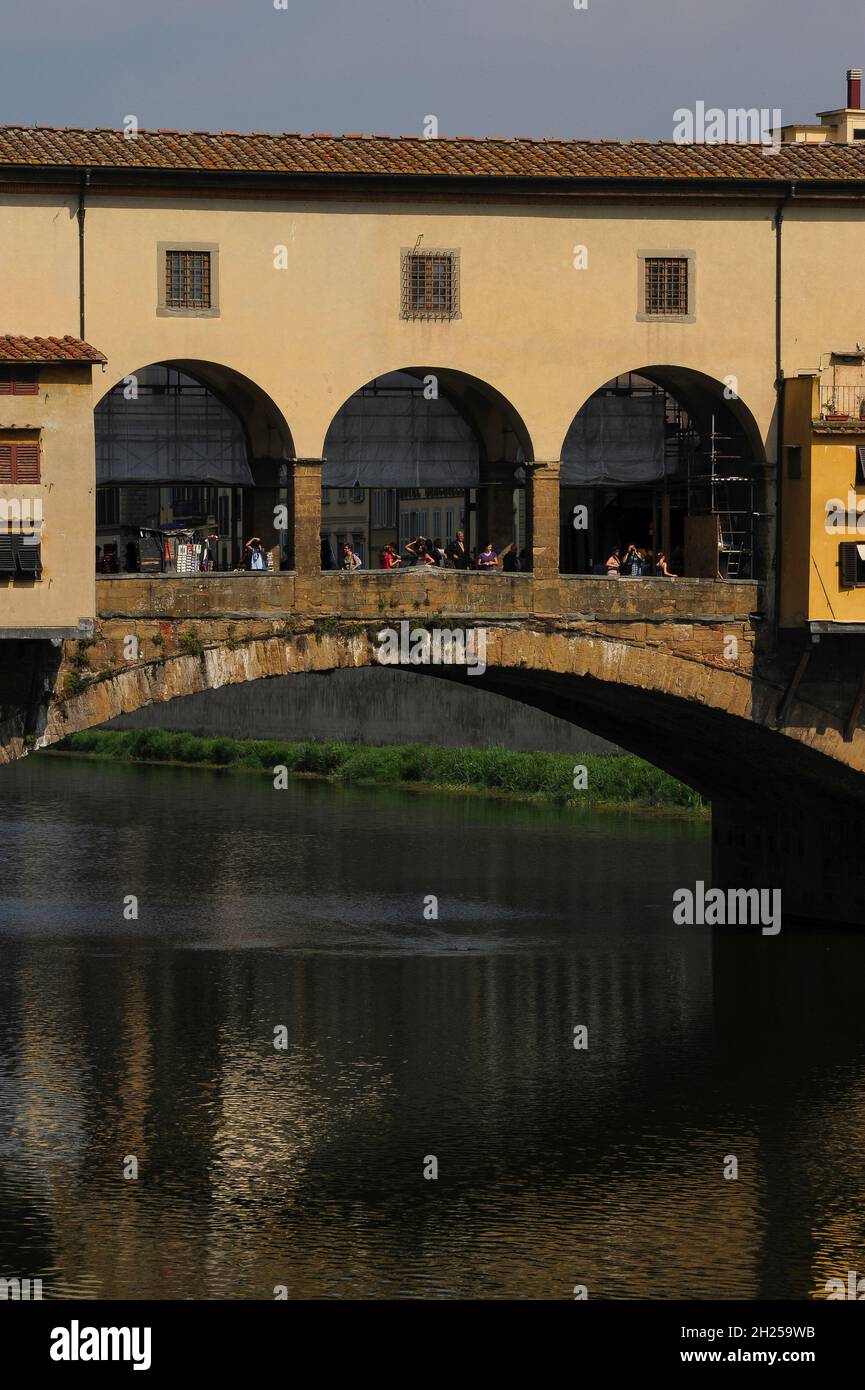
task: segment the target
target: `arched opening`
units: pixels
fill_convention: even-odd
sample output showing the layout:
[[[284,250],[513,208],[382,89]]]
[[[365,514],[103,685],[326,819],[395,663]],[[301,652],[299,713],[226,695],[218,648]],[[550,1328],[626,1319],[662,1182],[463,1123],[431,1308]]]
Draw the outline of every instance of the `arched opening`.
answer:
[[[283,568],[289,561],[289,528],[276,524],[290,514],[289,462],[294,453],[289,428],[276,406],[260,388],[239,373],[218,364],[180,360],[147,365],[114,384],[95,409],[97,542],[97,572],[200,572],[205,569],[234,570],[245,565],[245,540],[258,534],[268,568]]]
[[[764,571],[765,540],[762,531],[765,453],[754,417],[728,387],[692,369],[654,365],[617,376],[593,394],[574,418],[563,443],[561,473],[561,571],[567,573],[631,576],[664,575],[730,580],[758,578]]]
[[[447,567],[515,570],[528,567],[528,514],[525,464],[532,460],[531,443],[523,421],[502,395],[480,380],[449,369],[412,367],[378,376],[354,393],[335,415],[326,435],[322,476],[322,568],[339,567],[346,544],[366,568],[401,568],[418,563]],[[490,543],[496,559],[488,566],[476,557]]]

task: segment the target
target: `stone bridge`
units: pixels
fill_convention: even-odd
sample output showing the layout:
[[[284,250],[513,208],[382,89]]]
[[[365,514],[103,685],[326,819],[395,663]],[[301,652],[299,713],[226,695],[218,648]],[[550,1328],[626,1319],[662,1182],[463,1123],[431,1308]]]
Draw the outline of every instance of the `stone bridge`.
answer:
[[[865,808],[865,730],[859,727],[865,660],[851,646],[782,636],[765,620],[767,594],[756,582],[489,575],[415,569],[406,573],[222,575],[101,577],[97,582],[98,618],[94,637],[75,642],[0,642],[0,763],[145,706],[251,680],[378,663],[379,631],[407,619],[414,628],[485,629],[486,671],[478,676],[452,665],[411,666],[420,676],[464,681],[558,715],[641,755],[712,799],[715,886],[782,887],[786,916],[865,924],[865,884],[859,884],[857,823]],[[419,684],[419,699],[435,689]]]

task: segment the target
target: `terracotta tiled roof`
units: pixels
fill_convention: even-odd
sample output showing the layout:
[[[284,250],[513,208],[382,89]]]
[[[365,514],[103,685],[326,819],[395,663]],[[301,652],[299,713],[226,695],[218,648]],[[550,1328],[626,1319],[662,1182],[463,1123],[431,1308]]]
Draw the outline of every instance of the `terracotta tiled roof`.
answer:
[[[84,341],[68,335],[61,337],[25,337],[14,335],[0,335],[0,362],[19,362],[42,363],[74,361],[80,362],[101,363],[107,360],[102,353]]]
[[[122,130],[0,126],[0,168],[77,168],[269,173],[294,175],[455,176],[598,179],[759,180],[865,180],[865,149],[862,144],[786,144],[775,154],[767,154],[760,144],[693,144],[485,138],[434,138],[353,135],[140,131],[135,139],[126,139]]]

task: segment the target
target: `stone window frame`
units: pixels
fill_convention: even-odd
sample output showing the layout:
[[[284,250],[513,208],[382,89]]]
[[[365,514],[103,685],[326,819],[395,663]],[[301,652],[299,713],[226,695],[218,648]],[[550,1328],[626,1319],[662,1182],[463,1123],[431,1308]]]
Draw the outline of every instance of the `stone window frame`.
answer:
[[[697,259],[695,250],[667,247],[658,249],[637,249],[637,321],[658,324],[662,323],[679,324],[696,322],[697,284],[696,263]],[[646,261],[654,259],[679,259],[687,261],[688,299],[689,310],[687,314],[666,314],[650,313],[646,311]]]
[[[156,313],[158,317],[201,318],[220,318],[219,251],[219,244],[193,241],[159,241],[157,245],[157,304]],[[205,252],[210,253],[210,308],[199,308],[170,307],[167,303],[166,271],[167,253],[172,251]]]

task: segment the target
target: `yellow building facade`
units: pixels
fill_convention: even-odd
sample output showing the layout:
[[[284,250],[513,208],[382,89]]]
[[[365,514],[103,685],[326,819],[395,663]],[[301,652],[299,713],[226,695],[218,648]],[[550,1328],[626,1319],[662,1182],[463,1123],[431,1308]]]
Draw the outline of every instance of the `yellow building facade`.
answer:
[[[92,373],[103,365],[102,354],[71,336],[63,339],[0,338],[0,627],[6,638],[89,636],[95,615],[94,537],[95,493]]]
[[[825,481],[847,478],[853,435],[810,428],[821,409],[803,401],[830,354],[865,340],[865,319],[849,273],[862,261],[865,153],[854,118],[821,144],[793,136],[774,153],[761,146],[230,135],[0,128],[0,330],[21,335],[70,334],[97,345],[107,361],[77,393],[62,426],[67,471],[47,484],[43,597],[5,586],[2,626],[69,628],[95,614],[93,414],[112,392],[156,366],[203,383],[239,419],[259,490],[249,524],[270,549],[279,539],[271,516],[284,501],[291,535],[287,564],[309,575],[320,565],[322,531],[332,531],[319,502],[328,433],[339,411],[366,383],[406,370],[444,381],[480,439],[485,466],[500,483],[526,465],[528,555],[537,578],[557,570],[562,525],[554,480],[574,418],[603,386],[633,372],[678,399],[706,423],[726,409],[747,438],[761,535],[757,577],[775,578],[778,451],[802,449],[802,480],[785,479],[781,513],[781,621],[865,623],[865,590],[840,588],[819,516]],[[441,312],[434,277],[419,290],[413,276],[424,255],[447,266],[447,303]],[[509,521],[511,500],[505,494],[479,512],[478,539]],[[52,535],[62,536],[69,581],[61,595],[48,562]],[[658,509],[654,542],[669,535],[669,518]],[[7,401],[0,395],[0,428],[11,428]],[[424,312],[412,312],[416,294],[430,296]],[[48,393],[44,409],[60,408],[60,395]],[[700,575],[714,578],[712,557]]]

